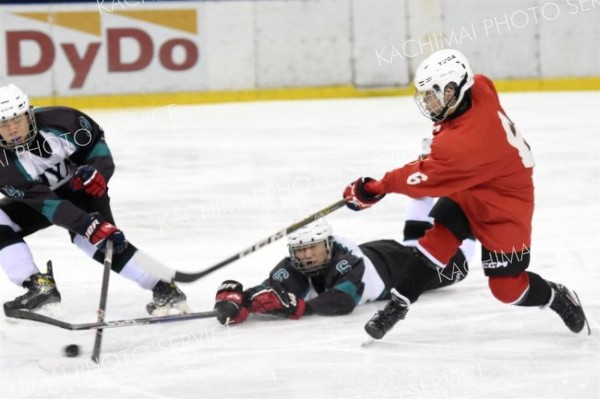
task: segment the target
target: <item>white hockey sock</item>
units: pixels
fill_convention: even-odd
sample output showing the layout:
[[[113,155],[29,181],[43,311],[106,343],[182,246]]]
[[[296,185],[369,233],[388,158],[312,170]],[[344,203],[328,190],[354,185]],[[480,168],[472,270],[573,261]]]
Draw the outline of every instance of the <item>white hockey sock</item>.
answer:
[[[476,251],[476,241],[472,239],[465,239],[460,246],[461,251],[462,251],[465,258],[468,262],[472,262],[474,256]]]
[[[97,250],[97,248],[82,236],[80,235],[75,235],[73,243],[89,257],[92,258]]]
[[[422,221],[426,222],[433,223],[433,218],[429,217],[429,212],[431,211],[434,201],[433,197],[423,197],[416,199],[410,199],[405,220],[409,220]]]
[[[21,242],[5,247],[0,251],[0,265],[12,282],[17,285],[22,286],[22,284],[27,278],[33,274],[39,273],[40,271],[34,262],[32,254],[29,248],[25,242]]]
[[[152,289],[157,284],[160,279],[146,271],[144,267],[144,264],[149,258],[143,254],[138,250],[130,260],[125,265],[119,274],[130,280],[134,281],[144,289]]]
[[[152,289],[161,278],[153,273],[156,269],[164,269],[169,270],[168,268],[144,254],[139,249],[125,265],[119,274],[128,279],[135,282],[143,288],[146,289]],[[90,243],[81,235],[75,235],[74,244],[90,257],[92,258],[97,250],[95,246]]]

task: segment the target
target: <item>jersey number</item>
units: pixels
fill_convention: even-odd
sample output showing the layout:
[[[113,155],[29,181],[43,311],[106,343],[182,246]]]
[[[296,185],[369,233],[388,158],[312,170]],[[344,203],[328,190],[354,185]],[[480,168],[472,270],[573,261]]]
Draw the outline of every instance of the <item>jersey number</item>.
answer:
[[[517,149],[520,156],[523,164],[526,168],[530,168],[534,166],[534,161],[532,153],[529,144],[526,142],[510,119],[505,115],[502,112],[498,111],[498,114],[501,121],[504,129],[507,136],[507,140],[509,144]]]
[[[416,185],[422,182],[427,181],[428,177],[427,175],[421,172],[416,172],[407,177],[407,184],[412,185]]]

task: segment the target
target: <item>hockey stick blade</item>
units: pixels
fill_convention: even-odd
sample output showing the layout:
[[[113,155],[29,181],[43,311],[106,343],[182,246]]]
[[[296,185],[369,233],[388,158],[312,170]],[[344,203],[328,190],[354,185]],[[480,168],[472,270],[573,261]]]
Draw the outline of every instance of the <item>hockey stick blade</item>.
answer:
[[[345,206],[347,201],[342,199],[313,214],[262,240],[226,259],[202,271],[191,273],[176,271],[171,279],[174,281],[187,283],[195,281],[227,265],[252,253],[265,246],[274,242],[299,229]]]
[[[70,323],[32,312],[18,309],[6,312],[6,316],[21,319],[39,322],[55,326],[61,328],[73,331],[91,330],[126,327],[154,324],[209,318],[216,317],[219,313],[215,311],[196,312],[187,314],[159,316],[131,319],[127,319],[111,321],[86,323]]]

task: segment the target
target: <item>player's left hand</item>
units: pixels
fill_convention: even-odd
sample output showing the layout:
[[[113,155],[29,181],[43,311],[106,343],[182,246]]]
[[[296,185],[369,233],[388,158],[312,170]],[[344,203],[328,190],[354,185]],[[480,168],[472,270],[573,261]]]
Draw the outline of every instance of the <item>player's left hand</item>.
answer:
[[[357,211],[369,208],[380,200],[385,197],[385,194],[374,194],[366,187],[369,185],[377,184],[376,180],[369,177],[365,178],[361,177],[347,186],[343,192],[343,196],[346,201],[346,206],[352,210]]]
[[[78,233],[85,237],[93,245],[100,250],[104,252],[106,248],[107,241],[111,241],[114,246],[114,251],[118,254],[123,252],[127,248],[128,243],[122,231],[115,226],[103,220],[99,213],[95,212],[88,215],[83,225]]]
[[[69,182],[70,188],[74,191],[84,190],[88,194],[95,197],[102,197],[106,191],[107,185],[106,180],[101,173],[91,166],[87,165],[82,165],[75,170],[74,175]]]
[[[300,318],[305,313],[305,302],[302,298],[298,298],[292,293],[285,291],[282,287],[261,285],[256,287],[248,292],[251,304],[249,312],[274,314],[288,317],[294,319]]]
[[[244,298],[243,285],[237,281],[231,280],[226,280],[219,287],[216,295],[214,309],[219,312],[217,319],[222,325],[237,324],[241,323],[247,319],[249,312],[244,303]]]

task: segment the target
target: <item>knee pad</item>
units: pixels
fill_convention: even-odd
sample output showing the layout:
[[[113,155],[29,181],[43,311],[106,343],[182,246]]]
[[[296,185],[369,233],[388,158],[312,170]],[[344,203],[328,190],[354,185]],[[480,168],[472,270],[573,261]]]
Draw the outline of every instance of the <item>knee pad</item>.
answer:
[[[512,276],[495,276],[489,277],[488,283],[491,291],[495,298],[504,303],[511,304],[518,304],[526,295],[529,289],[529,275],[525,272],[521,272],[520,274]]]
[[[458,203],[448,197],[441,197],[431,209],[430,216],[434,218],[435,222],[439,223],[445,226],[458,240],[462,241],[469,238],[473,238],[473,234],[471,230],[468,218]]]

